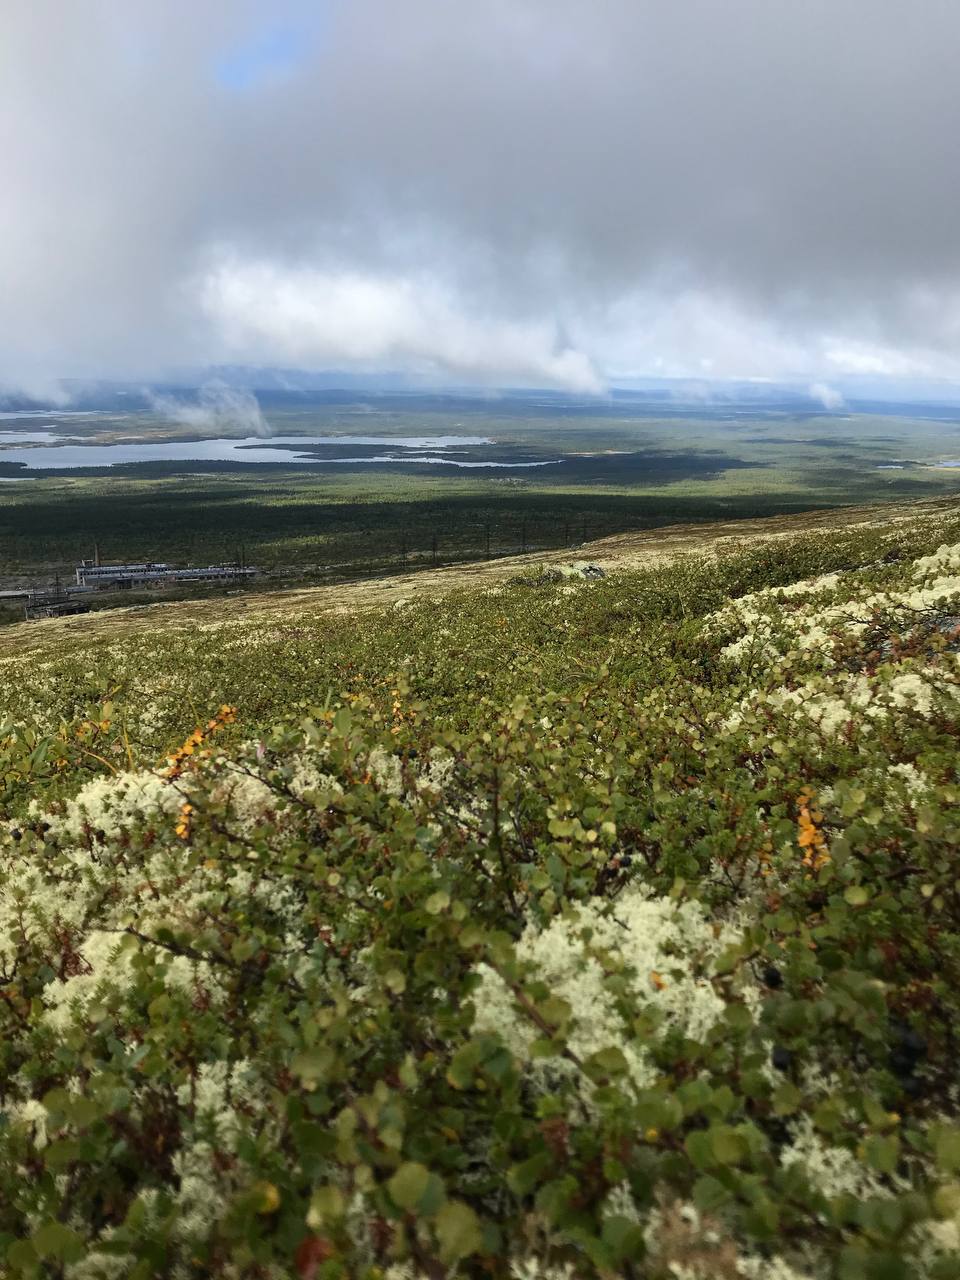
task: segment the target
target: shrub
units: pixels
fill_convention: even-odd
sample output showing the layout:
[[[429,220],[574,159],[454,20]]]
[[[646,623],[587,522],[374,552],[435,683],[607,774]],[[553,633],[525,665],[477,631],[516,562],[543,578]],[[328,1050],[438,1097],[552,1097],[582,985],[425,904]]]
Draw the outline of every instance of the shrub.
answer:
[[[957,648],[952,637],[952,527],[896,528],[896,540],[925,558],[878,565],[889,531],[674,567],[530,593],[521,586],[358,620],[280,619],[272,640],[243,625],[197,636],[160,634],[66,655],[30,684],[6,675],[10,715],[2,755],[8,817],[0,839],[0,1229],[8,1273],[27,1276],[576,1277],[948,1277],[960,1271],[960,1152],[954,1042],[960,989]],[[190,701],[172,686],[178,661]]]

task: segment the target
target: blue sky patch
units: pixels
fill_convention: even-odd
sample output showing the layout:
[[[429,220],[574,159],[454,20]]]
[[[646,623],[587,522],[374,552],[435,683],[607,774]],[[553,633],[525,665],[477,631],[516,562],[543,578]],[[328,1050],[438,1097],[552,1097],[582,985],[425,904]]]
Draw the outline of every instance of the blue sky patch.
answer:
[[[251,39],[236,46],[218,60],[214,71],[217,81],[226,88],[242,91],[257,87],[263,80],[287,73],[295,68],[305,57],[309,43],[306,32],[289,27],[272,26],[261,30]]]

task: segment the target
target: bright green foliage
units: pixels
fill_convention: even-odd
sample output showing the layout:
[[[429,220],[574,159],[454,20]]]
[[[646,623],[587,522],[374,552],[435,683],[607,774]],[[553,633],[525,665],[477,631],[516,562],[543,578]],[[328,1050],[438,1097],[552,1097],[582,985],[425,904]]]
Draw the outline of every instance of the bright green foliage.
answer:
[[[959,727],[960,526],[944,517],[584,583],[543,581],[379,614],[155,635],[72,649],[43,669],[17,658],[0,672],[9,719],[0,756],[7,816],[0,838],[0,1245],[7,1273],[21,1276],[472,1277],[932,1277],[960,1275],[960,1150],[955,1033],[960,1006]]]

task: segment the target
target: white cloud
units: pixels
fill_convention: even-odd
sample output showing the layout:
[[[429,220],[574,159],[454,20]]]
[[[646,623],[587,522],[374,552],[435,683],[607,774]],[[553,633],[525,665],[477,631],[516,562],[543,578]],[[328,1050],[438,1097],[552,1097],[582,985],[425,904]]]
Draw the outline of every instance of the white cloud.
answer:
[[[534,383],[595,391],[608,371],[695,377],[787,377],[832,387],[848,375],[960,377],[960,223],[950,216],[957,184],[950,121],[960,112],[960,84],[952,55],[960,40],[960,4],[928,4],[919,22],[912,6],[868,0],[813,0],[801,5],[739,0],[734,7],[697,0],[489,0],[464,14],[447,0],[364,0],[309,6],[298,0],[255,0],[9,1],[0,42],[0,143],[9,179],[0,204],[0,379],[38,388],[61,376],[153,377],[165,368],[242,360],[396,367],[493,384]]]
[[[845,403],[843,394],[838,390],[823,382],[815,382],[810,385],[809,392],[811,398],[819,402],[828,411],[835,411],[841,409]]]
[[[225,351],[232,359],[315,367],[350,362],[384,367],[409,366],[469,380],[531,383],[596,394],[605,389],[595,367],[583,352],[557,341],[557,327],[541,320],[518,321],[504,315],[471,315],[460,301],[436,279],[290,267],[268,262],[244,262],[230,257],[205,275],[200,284],[201,304]]]

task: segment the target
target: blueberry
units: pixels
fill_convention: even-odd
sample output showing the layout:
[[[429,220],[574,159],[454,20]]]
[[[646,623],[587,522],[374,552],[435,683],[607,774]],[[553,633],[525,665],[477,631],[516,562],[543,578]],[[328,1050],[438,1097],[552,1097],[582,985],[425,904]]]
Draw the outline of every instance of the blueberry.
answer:
[[[783,985],[783,978],[779,969],[772,965],[765,967],[763,974],[763,981],[768,988],[777,989]]]
[[[782,1046],[774,1046],[771,1057],[772,1064],[774,1068],[780,1071],[787,1071],[791,1066],[793,1059],[793,1055],[791,1051]]]
[[[774,1146],[779,1147],[786,1145],[791,1141],[791,1132],[789,1127],[782,1119],[772,1118],[766,1121],[764,1127],[769,1138]]]
[[[11,834],[13,841],[18,841],[22,839],[22,832],[18,829],[14,828],[11,830]]]
[[[889,1065],[894,1074],[901,1078],[905,1078],[913,1075],[917,1064],[917,1058],[900,1046],[892,1050],[889,1057]]]
[[[927,1043],[914,1029],[909,1029],[902,1039],[901,1044],[904,1052],[909,1054],[918,1061],[924,1059],[927,1055]]]
[[[898,1019],[891,1021],[891,1027],[893,1046],[890,1056],[890,1066],[897,1075],[908,1075],[914,1071],[918,1063],[924,1060],[928,1053],[927,1041],[906,1022]]]

